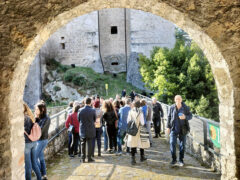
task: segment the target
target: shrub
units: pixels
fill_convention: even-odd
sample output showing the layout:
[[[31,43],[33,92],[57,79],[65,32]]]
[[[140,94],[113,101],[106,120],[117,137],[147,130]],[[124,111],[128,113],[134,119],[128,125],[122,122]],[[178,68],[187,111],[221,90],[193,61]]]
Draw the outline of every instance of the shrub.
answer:
[[[56,92],[61,90],[62,89],[58,86],[54,86],[53,90],[54,88],[54,92],[55,90]]]
[[[62,65],[57,61],[54,59],[46,59],[46,64],[49,70],[53,70]]]
[[[66,72],[69,68],[69,67],[62,65],[60,65],[57,69],[58,74],[59,73],[63,73]]]
[[[82,76],[77,76],[75,77],[74,77],[72,81],[74,84],[75,85],[82,86],[86,84],[86,79]]]
[[[66,72],[64,75],[64,81],[67,82],[72,82],[74,77],[74,73],[70,72]]]
[[[53,102],[53,101],[50,95],[45,92],[43,92],[42,95],[42,99],[48,104],[52,102]]]

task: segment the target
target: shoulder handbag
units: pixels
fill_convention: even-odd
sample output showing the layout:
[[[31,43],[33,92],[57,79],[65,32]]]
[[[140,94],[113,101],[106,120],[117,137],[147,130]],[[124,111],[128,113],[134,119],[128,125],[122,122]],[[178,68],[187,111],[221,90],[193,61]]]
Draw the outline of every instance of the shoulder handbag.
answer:
[[[41,128],[37,122],[30,118],[32,120],[33,124],[30,134],[28,134],[25,130],[24,132],[28,137],[31,141],[35,141],[39,140],[42,134],[41,129]]]
[[[127,124],[127,128],[126,133],[132,136],[136,136],[137,135],[140,124],[140,121],[138,127],[137,126],[135,120],[131,119]],[[137,119],[140,113],[139,113],[136,118]]]

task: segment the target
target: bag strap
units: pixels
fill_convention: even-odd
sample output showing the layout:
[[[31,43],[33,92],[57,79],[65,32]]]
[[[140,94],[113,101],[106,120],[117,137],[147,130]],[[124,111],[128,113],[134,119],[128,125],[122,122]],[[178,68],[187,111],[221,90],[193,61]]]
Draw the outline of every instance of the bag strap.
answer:
[[[136,117],[136,120],[138,120],[140,113],[139,111]],[[138,130],[139,130],[140,125],[140,121],[139,119]]]
[[[23,132],[29,137],[28,133],[25,131]]]
[[[73,120],[72,116],[73,114],[70,115],[71,119],[71,124],[73,127]]]

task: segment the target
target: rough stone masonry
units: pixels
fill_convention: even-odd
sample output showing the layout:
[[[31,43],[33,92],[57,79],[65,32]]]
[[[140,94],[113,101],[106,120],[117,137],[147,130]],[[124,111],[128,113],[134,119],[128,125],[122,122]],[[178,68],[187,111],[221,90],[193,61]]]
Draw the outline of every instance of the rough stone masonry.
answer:
[[[146,11],[160,16],[174,23],[188,33],[198,44],[203,50],[209,61],[216,81],[220,103],[221,153],[222,179],[235,179],[240,178],[240,136],[240,69],[240,4],[239,0],[216,0],[212,1],[208,0],[191,0],[187,1],[183,0],[68,0],[34,1],[26,0],[18,1],[10,0],[0,1],[0,99],[1,103],[0,108],[0,175],[2,179],[24,179],[24,165],[22,156],[24,151],[23,130],[23,116],[22,99],[25,82],[30,64],[41,47],[51,34],[74,18],[93,11],[105,8],[131,8]]]

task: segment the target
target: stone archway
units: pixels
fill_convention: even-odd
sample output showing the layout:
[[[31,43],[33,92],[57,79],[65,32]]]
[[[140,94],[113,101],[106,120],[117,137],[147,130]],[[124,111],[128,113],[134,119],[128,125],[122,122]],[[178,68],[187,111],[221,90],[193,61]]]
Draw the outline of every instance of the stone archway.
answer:
[[[0,4],[2,11],[0,25],[2,34],[0,37],[3,43],[0,53],[1,59],[1,82],[0,97],[2,102],[1,109],[1,127],[0,132],[1,138],[0,145],[1,165],[0,176],[9,179],[23,179],[24,175],[24,169],[21,157],[24,151],[22,134],[23,132],[22,96],[29,67],[39,49],[52,33],[75,17],[97,10],[105,8],[129,8],[142,10],[162,17],[174,23],[188,33],[198,44],[202,48],[210,63],[216,82],[220,101],[221,139],[221,152],[223,156],[221,161],[222,167],[222,179],[231,179],[239,177],[240,165],[240,144],[237,140],[240,135],[240,121],[238,120],[240,113],[240,84],[238,79],[240,71],[239,63],[240,59],[239,43],[240,37],[240,7],[238,0],[232,1],[218,1],[206,3],[201,0],[192,0],[187,2],[180,0],[174,0],[170,1],[164,0],[122,0],[118,1],[114,0],[88,0],[76,2],[77,1],[64,1],[60,3],[54,0],[50,2],[34,3],[28,0],[25,0],[18,4],[5,2]]]

